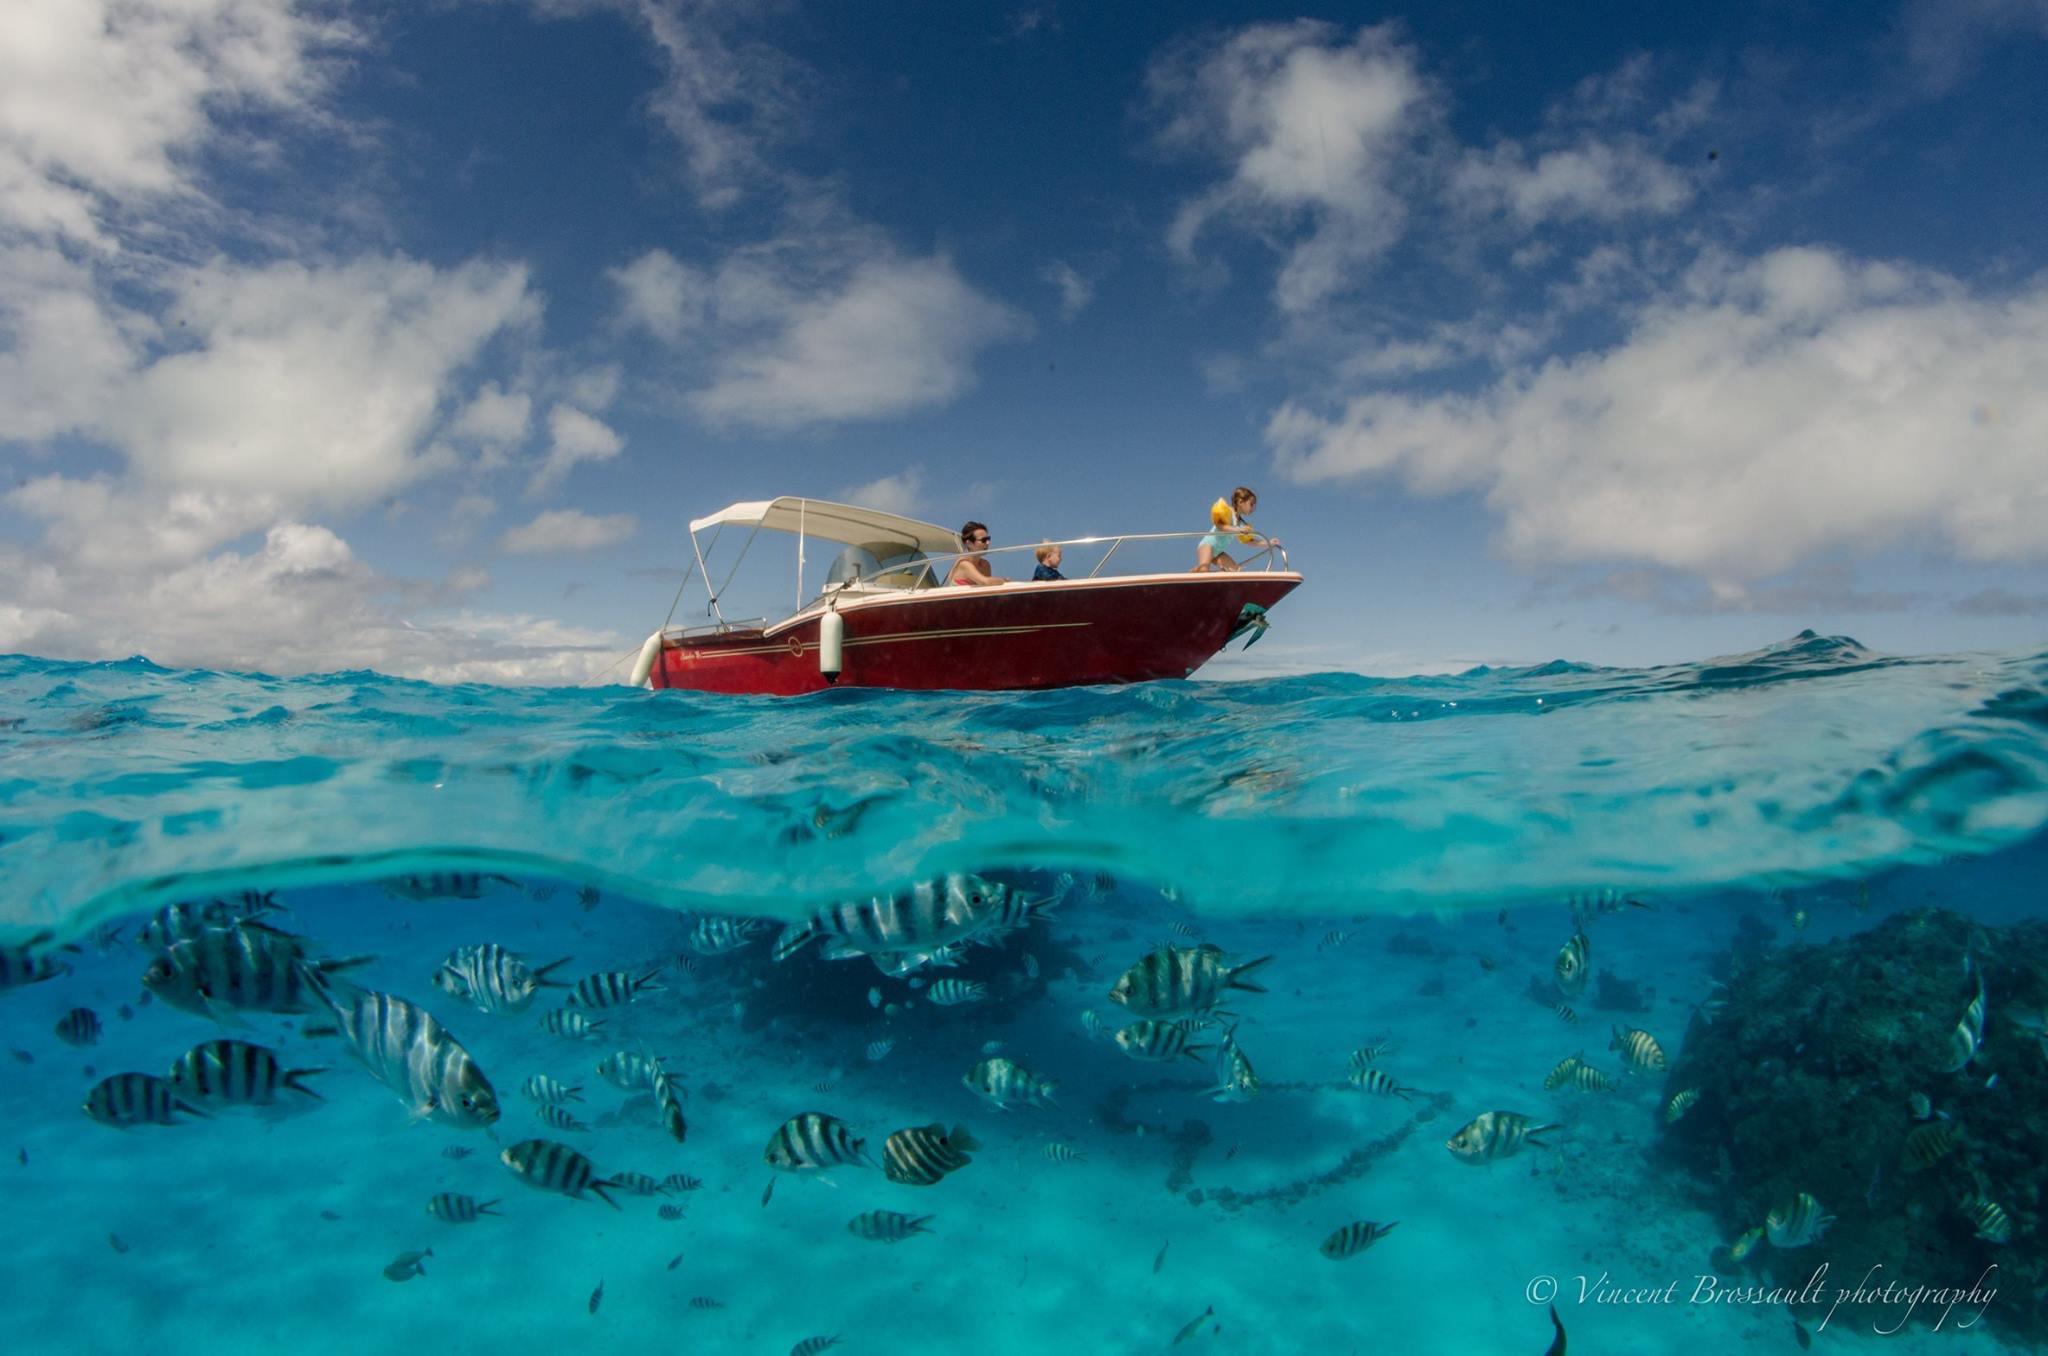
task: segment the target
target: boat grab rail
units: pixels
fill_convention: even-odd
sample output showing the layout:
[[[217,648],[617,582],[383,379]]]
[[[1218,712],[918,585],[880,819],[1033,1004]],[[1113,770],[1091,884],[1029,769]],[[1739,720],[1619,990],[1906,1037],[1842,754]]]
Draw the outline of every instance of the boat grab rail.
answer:
[[[686,627],[679,627],[665,624],[661,629],[660,633],[664,640],[683,640],[707,636],[721,635],[736,631],[765,629],[768,624],[766,616],[748,619]]]
[[[951,565],[970,555],[992,556],[1005,554],[1036,551],[1047,546],[1089,546],[1109,543],[1109,548],[1085,578],[1097,578],[1116,551],[1127,542],[1145,542],[1175,540],[1197,541],[1210,535],[1209,531],[1121,534],[1045,541],[986,548],[978,552],[963,551],[944,555],[928,555],[921,564],[948,563],[941,575],[950,579]],[[1265,557],[1264,570],[1273,571],[1276,560],[1280,569],[1290,568],[1284,548],[1261,537],[1255,551],[1240,565],[1240,569],[1248,568],[1252,562]],[[939,584],[919,584],[918,588],[947,586]]]
[[[1119,547],[1126,543],[1180,540],[1197,541],[1212,534],[1208,531],[1160,533],[1122,534],[1042,541],[923,557],[909,568],[918,572],[918,579],[902,592],[914,593],[948,587],[953,565],[968,555],[990,556],[1035,551],[1047,546],[1086,546],[1110,544],[1100,560],[1083,579],[1096,579]],[[1290,568],[1284,549],[1262,538],[1239,568],[1241,572],[1263,557],[1265,571]],[[828,587],[797,610],[799,616],[827,600],[866,582],[857,577]],[[883,575],[898,573],[901,566],[884,570]]]

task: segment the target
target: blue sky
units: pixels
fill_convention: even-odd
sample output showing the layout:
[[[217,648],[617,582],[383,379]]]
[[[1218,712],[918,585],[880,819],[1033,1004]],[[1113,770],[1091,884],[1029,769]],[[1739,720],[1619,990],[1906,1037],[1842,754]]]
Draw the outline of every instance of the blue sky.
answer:
[[[16,0],[0,30],[0,650],[288,671],[365,666],[438,679],[577,681],[602,669],[665,616],[693,515],[782,492],[857,499],[945,523],[985,518],[1001,541],[1202,527],[1210,499],[1243,481],[1309,578],[1262,647],[1212,674],[1334,668],[1395,673],[1560,657],[1639,664],[1748,648],[1811,625],[1897,651],[2038,645],[2048,622],[2048,151],[2038,134],[2048,82],[2048,0],[1730,6],[741,4],[606,0],[344,5],[265,0]],[[765,559],[763,607],[787,597],[786,557]]]

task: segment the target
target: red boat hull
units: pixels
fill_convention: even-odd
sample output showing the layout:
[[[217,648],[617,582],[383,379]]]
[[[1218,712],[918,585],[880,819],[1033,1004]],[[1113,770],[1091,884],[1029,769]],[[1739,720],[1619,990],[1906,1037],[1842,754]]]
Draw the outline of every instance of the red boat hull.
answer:
[[[649,675],[652,687],[741,694],[796,695],[835,686],[940,690],[1009,690],[1136,682],[1189,676],[1218,652],[1239,626],[1247,603],[1268,610],[1302,581],[1291,571],[1144,576],[940,589],[848,600],[838,611],[844,622],[841,673],[829,683],[819,666],[819,615],[806,615],[778,625],[666,642]]]

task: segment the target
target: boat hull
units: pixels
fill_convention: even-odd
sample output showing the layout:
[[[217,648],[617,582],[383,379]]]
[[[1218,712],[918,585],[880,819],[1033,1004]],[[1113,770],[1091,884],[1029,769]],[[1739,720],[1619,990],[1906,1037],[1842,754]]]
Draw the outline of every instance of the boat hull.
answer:
[[[648,677],[652,687],[741,694],[798,695],[832,686],[943,690],[1021,690],[1187,677],[1216,654],[1242,624],[1247,604],[1268,610],[1302,582],[1299,573],[1261,571],[1142,576],[940,589],[853,599],[837,609],[844,624],[841,671],[834,683],[821,672],[819,653],[820,614],[806,613],[776,626],[666,642]]]

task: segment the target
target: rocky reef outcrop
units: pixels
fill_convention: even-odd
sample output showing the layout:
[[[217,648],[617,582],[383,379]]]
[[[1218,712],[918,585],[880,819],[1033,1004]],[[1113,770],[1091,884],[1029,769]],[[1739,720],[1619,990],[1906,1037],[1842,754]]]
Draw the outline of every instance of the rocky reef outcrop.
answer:
[[[1796,1313],[1813,1323],[1841,1289],[1895,1283],[1905,1289],[1891,1303],[1859,1300],[1832,1321],[1885,1330],[1902,1321],[1932,1325],[1945,1316],[1943,1305],[1903,1297],[1915,1286],[1996,1289],[1990,1305],[1964,1304],[1945,1317],[1948,1332],[1983,1308],[1985,1323],[2032,1342],[2048,1342],[2048,1231],[2042,1196],[2048,1181],[2048,922],[1990,930],[1952,912],[1925,908],[1837,942],[1741,953],[1716,999],[1697,1012],[1664,1088],[1665,1104],[1684,1090],[1698,1089],[1698,1099],[1674,1123],[1661,1120],[1661,1154],[1708,1183],[1726,1238],[1715,1259],[1723,1273],[1746,1270],[1777,1285],[1800,1285],[1825,1263],[1826,1281]],[[1801,1193],[1814,1197],[1836,1219],[1819,1239],[1787,1248],[1751,1234]],[[1981,980],[1981,1040],[1972,1034]]]

